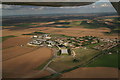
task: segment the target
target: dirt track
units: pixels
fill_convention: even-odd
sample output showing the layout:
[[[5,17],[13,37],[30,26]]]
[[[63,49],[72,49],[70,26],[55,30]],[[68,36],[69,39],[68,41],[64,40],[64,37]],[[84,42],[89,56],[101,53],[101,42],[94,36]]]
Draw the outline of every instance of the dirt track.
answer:
[[[52,56],[51,51],[50,49],[46,48],[41,48],[39,49],[38,49],[34,51],[27,54],[22,55],[6,61],[3,61],[3,76],[6,77],[19,77],[24,76],[29,74],[33,74],[37,72],[39,72],[39,70],[35,70],[36,68],[42,64]]]
[[[79,68],[70,72],[64,73],[62,76],[62,78],[118,78],[118,69],[114,68],[102,67],[91,67],[87,68]]]

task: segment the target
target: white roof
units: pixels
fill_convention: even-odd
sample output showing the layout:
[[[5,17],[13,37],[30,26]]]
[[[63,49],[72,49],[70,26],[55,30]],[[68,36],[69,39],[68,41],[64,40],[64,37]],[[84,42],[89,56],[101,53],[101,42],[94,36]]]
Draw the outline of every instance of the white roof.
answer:
[[[47,45],[50,47],[52,47],[52,45]]]
[[[47,39],[51,39],[51,37],[44,37]]]
[[[46,41],[49,43],[55,43],[52,41]]]
[[[32,37],[39,37],[35,35],[35,36]]]
[[[68,50],[66,49],[61,49],[61,53],[68,53]]]

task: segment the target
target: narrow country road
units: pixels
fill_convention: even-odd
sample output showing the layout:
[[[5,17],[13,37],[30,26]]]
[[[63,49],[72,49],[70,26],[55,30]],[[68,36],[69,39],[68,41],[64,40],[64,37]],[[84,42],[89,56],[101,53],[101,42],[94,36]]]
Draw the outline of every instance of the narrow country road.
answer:
[[[56,71],[49,67],[47,67],[46,70],[54,74],[57,73]]]

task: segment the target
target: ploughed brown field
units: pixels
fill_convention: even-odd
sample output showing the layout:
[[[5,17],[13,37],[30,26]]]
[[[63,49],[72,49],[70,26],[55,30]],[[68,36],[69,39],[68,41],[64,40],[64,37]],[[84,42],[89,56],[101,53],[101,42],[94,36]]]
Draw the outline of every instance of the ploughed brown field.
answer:
[[[112,68],[108,67],[110,68],[106,67],[92,67],[86,68],[87,67],[83,68],[79,68],[75,70],[62,74],[62,78],[118,78],[118,69],[116,68]]]
[[[49,75],[51,74],[45,71],[41,72],[42,71],[38,70],[35,69],[46,61],[52,56],[52,52],[51,49],[47,48],[40,48],[38,49],[25,54],[15,57],[12,58],[4,61],[3,61],[2,65],[3,63],[3,77],[8,78],[12,77],[10,78],[17,77],[15,78],[19,77],[17,78],[22,77],[27,78],[34,77],[34,74],[36,77],[39,73],[39,76],[44,76]],[[20,54],[20,53],[12,53],[12,52],[11,50],[10,54]],[[16,52],[16,48],[13,48],[13,51]],[[28,50],[26,49],[24,49],[24,52]],[[18,51],[19,52],[19,51],[21,52],[19,48]],[[8,54],[10,53],[5,53]],[[8,57],[10,56],[9,54]]]

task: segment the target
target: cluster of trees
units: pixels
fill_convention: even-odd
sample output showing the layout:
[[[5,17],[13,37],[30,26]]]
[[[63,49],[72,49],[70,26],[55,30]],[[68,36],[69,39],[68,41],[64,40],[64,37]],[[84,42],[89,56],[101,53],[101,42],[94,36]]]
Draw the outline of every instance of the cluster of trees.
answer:
[[[75,58],[74,60],[73,58],[73,63],[79,62],[79,60]]]
[[[34,33],[24,34],[21,35],[34,35],[43,34],[47,34],[43,32],[32,32]]]

